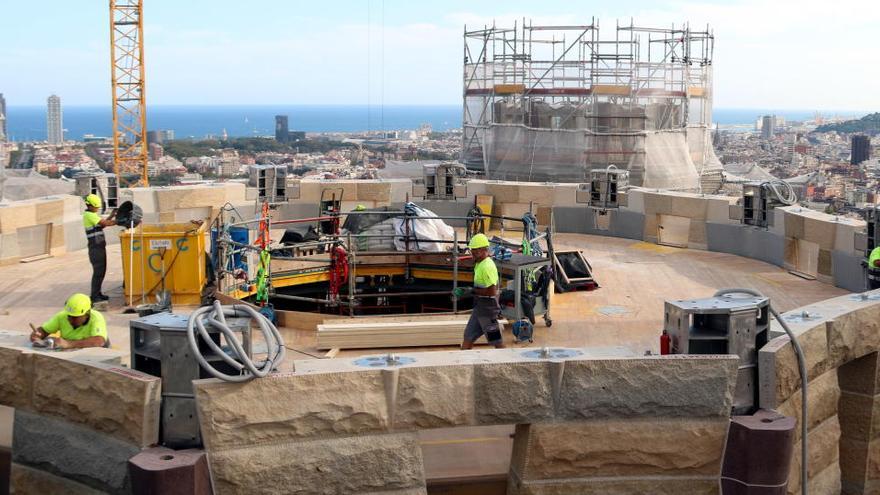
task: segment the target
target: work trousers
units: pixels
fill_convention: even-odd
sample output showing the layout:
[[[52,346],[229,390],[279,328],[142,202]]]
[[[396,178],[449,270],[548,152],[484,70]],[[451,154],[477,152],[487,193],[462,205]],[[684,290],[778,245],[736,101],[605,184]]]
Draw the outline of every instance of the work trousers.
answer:
[[[465,328],[464,335],[464,341],[474,342],[485,333],[488,343],[493,344],[502,340],[500,326],[498,322],[498,316],[500,311],[500,307],[497,299],[493,297],[475,296],[473,310]]]
[[[101,290],[107,267],[106,258],[106,243],[90,243],[88,249],[89,258],[93,271],[91,282],[90,296],[94,300],[96,296],[102,295]]]

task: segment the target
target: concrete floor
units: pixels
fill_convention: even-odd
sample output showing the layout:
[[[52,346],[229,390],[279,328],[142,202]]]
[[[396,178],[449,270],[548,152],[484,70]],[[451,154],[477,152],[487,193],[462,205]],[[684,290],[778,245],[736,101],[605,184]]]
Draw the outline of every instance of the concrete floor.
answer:
[[[593,267],[595,278],[601,286],[599,290],[554,295],[550,306],[554,325],[547,329],[539,320],[533,346],[624,346],[638,355],[647,350],[658,351],[663,318],[663,301],[671,299],[708,297],[722,287],[748,287],[764,292],[780,312],[846,293],[843,289],[793,276],[782,269],[762,262],[719,253],[673,248],[625,239],[560,233],[555,239],[556,250],[581,249]],[[31,263],[0,267],[0,329],[28,333],[28,322],[39,325],[61,309],[67,297],[74,292],[88,292],[91,269],[85,250]],[[421,434],[428,480],[504,474],[509,466],[512,426],[486,428],[463,428],[425,432]],[[127,305],[123,299],[120,247],[108,246],[108,271],[104,287],[111,300],[105,313],[113,347],[128,351],[128,322],[136,316],[121,313]],[[322,355],[315,347],[315,332],[283,330],[288,346],[311,354]],[[377,350],[341,352],[339,358],[378,352]],[[288,355],[288,366],[294,359],[307,359],[311,356],[293,351]],[[404,349],[404,353],[448,348]],[[174,308],[185,313],[189,308]]]

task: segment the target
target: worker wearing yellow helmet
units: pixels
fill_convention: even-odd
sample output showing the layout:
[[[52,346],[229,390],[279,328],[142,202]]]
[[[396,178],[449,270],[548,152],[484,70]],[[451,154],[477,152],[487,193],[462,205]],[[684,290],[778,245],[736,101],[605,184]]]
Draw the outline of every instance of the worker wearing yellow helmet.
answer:
[[[67,301],[63,310],[57,313],[45,323],[33,331],[30,337],[31,342],[40,341],[53,334],[59,333],[60,337],[56,338],[54,342],[56,348],[67,349],[93,347],[108,347],[109,343],[105,319],[102,314],[92,308],[92,303],[89,297],[84,294],[78,293],[72,295]]]
[[[83,224],[85,229],[88,246],[89,259],[93,269],[91,281],[91,299],[95,302],[107,301],[109,298],[101,292],[101,289],[106,272],[106,242],[103,231],[105,227],[116,225],[116,209],[107,218],[103,219],[97,213],[102,205],[101,199],[96,194],[90,194],[84,197],[86,208],[83,217]]]
[[[468,246],[474,259],[474,285],[472,289],[463,287],[456,288],[455,297],[462,297],[470,292],[473,296],[474,304],[473,310],[465,328],[461,349],[471,349],[475,341],[481,336],[485,334],[488,342],[496,348],[504,348],[498,316],[500,312],[500,307],[498,301],[498,293],[499,277],[496,265],[489,255],[489,240],[483,233],[473,235]]]

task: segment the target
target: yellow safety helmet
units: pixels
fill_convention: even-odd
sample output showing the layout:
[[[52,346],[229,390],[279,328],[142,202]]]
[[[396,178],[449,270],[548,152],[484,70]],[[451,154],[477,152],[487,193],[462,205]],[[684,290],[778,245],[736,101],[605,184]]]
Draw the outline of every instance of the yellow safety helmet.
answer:
[[[468,245],[469,249],[485,248],[489,247],[489,241],[486,235],[481,233],[478,233],[472,237]]]
[[[354,211],[362,211],[366,210],[366,208],[363,204],[359,204],[355,207]]]
[[[65,311],[68,316],[77,317],[82,316],[89,312],[92,306],[91,299],[86,295],[81,293],[77,293],[70,296],[65,305]]]
[[[86,204],[96,208],[100,208],[102,204],[101,199],[97,195],[93,194],[88,194],[84,199]]]

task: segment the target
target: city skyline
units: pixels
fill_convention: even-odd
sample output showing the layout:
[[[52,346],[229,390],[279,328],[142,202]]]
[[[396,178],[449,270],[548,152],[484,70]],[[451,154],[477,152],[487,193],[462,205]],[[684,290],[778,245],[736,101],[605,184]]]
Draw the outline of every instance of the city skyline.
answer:
[[[586,3],[574,15],[570,4],[554,0],[538,6],[527,2],[446,2],[442,5],[413,5],[389,0],[341,1],[316,6],[305,4],[242,4],[220,1],[206,12],[201,2],[183,5],[149,2],[144,6],[148,104],[362,104],[377,105],[461,104],[462,31],[466,24],[475,27],[494,21],[506,25],[524,17],[542,23],[588,23],[594,14],[605,24],[634,19],[640,25],[664,26],[689,20],[694,27],[710,23],[716,35],[715,106],[722,108],[776,108],[833,110],[868,110],[880,106],[880,98],[871,91],[870,82],[880,75],[880,66],[864,62],[872,60],[872,48],[863,43],[880,17],[880,10],[861,0],[843,1],[833,10],[823,3],[783,0],[767,5],[754,0],[720,3],[687,1]],[[106,5],[49,1],[57,16],[43,19],[36,4],[12,4],[5,8],[11,17],[27,20],[39,17],[55,35],[47,37],[24,21],[0,32],[0,41],[6,49],[0,56],[0,65],[10,69],[0,74],[0,89],[18,105],[37,105],[50,91],[65,95],[66,105],[106,105],[109,101],[109,54]],[[859,78],[850,77],[846,70],[823,70],[818,61],[828,61],[858,69]],[[57,79],[43,77],[48,70],[65,74],[62,88]],[[56,36],[66,40],[62,46],[51,41]]]

